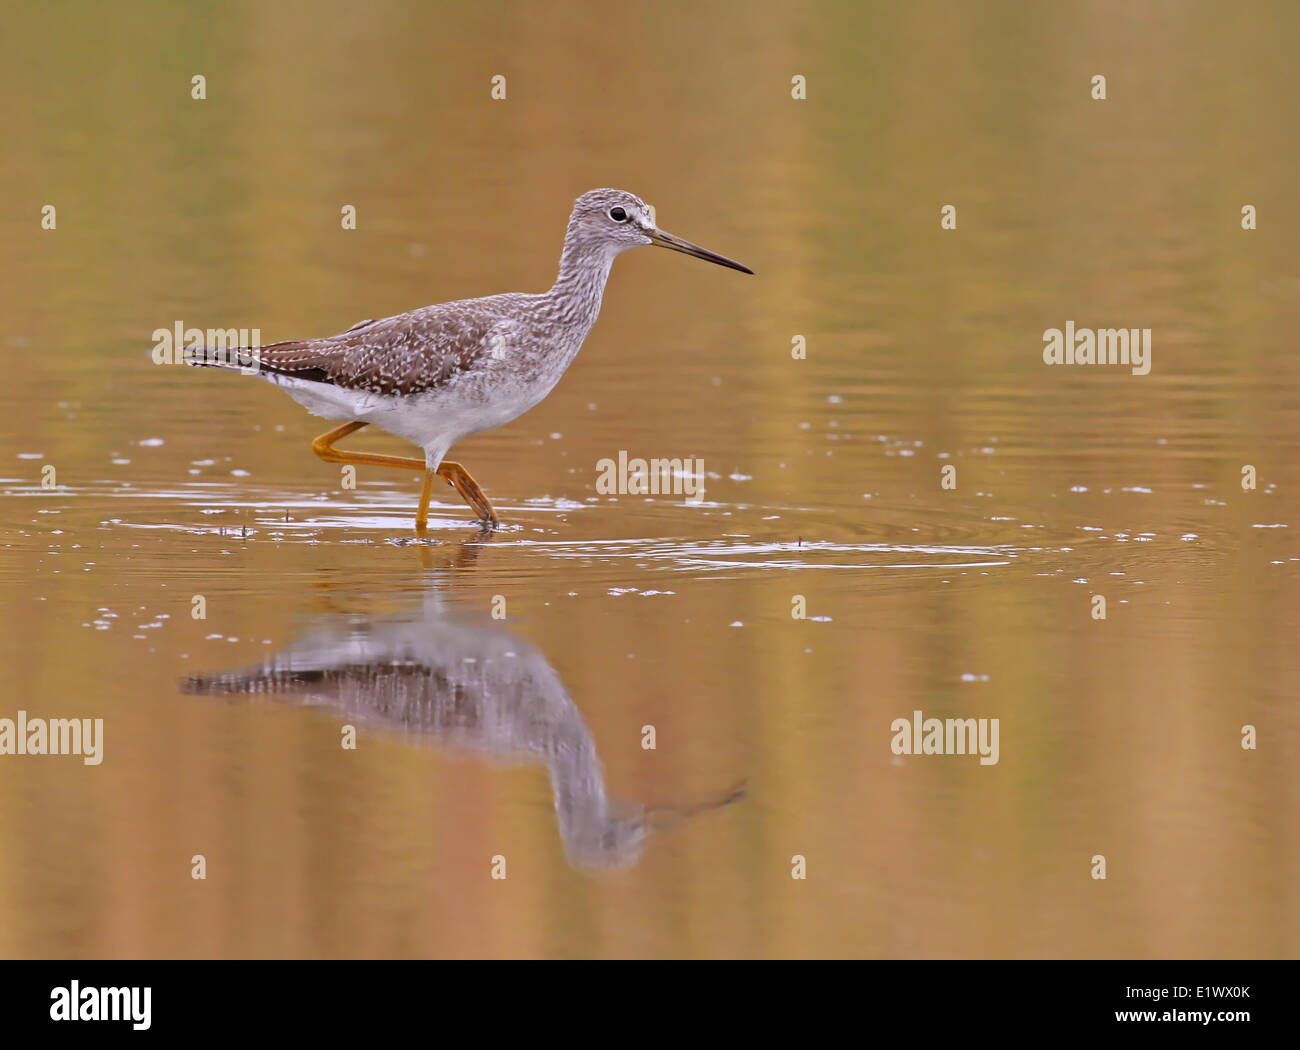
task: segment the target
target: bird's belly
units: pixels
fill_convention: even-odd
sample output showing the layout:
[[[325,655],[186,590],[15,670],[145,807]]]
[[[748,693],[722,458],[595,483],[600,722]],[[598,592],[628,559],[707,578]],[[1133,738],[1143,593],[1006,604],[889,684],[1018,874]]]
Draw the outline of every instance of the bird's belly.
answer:
[[[386,395],[274,375],[266,377],[314,414],[328,419],[365,421],[424,448],[431,459],[438,459],[460,438],[503,425],[523,414],[546,397],[564,372],[564,367],[549,367],[523,376],[503,370],[488,374],[468,374],[439,389],[404,395]]]
[[[333,420],[357,420],[358,395],[352,391],[326,384],[273,374],[267,374],[262,377],[281,389],[311,413],[320,417]]]
[[[508,385],[489,390],[453,387],[404,398],[377,397],[357,418],[374,424],[423,447],[445,450],[461,438],[500,426],[513,420],[541,401],[555,385],[551,383]]]

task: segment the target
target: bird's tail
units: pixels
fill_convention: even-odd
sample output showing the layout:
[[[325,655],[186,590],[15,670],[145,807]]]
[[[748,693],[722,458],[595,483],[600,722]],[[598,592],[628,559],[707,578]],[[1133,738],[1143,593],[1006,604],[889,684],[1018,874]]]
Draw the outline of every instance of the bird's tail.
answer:
[[[262,371],[261,347],[198,346],[184,348],[184,364],[197,367],[213,367],[242,372],[246,374],[256,374]]]
[[[315,670],[298,670],[266,666],[248,670],[191,675],[181,681],[181,690],[188,695],[219,696],[259,695],[280,693],[309,692],[326,678],[327,672]]]

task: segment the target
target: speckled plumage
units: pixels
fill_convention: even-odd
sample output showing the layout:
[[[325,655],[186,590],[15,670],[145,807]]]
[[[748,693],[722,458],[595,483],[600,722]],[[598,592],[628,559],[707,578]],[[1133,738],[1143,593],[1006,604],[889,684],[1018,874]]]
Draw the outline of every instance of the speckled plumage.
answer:
[[[329,708],[347,723],[403,733],[411,743],[426,740],[453,750],[487,755],[514,762],[541,762],[549,771],[565,849],[574,865],[586,868],[618,867],[636,861],[648,830],[643,807],[623,803],[606,793],[604,772],[589,730],[555,670],[537,648],[496,624],[457,621],[446,616],[435,599],[427,603],[423,616],[358,622],[344,617],[332,619],[259,667],[191,676],[182,683],[186,694],[214,696],[265,696],[288,703]]]
[[[282,342],[248,350],[259,363],[259,375],[280,387],[310,411],[327,419],[371,422],[423,447],[432,468],[461,437],[509,422],[544,399],[570,365],[599,314],[604,289],[614,257],[627,248],[650,243],[650,208],[638,197],[617,189],[592,190],[578,199],[570,219],[558,279],[550,291],[539,294],[510,293],[427,306],[387,318],[365,321],[333,337]],[[220,358],[201,352],[191,359],[195,364],[238,367],[227,350]],[[615,206],[623,207],[633,220],[610,231],[603,217]]]
[[[547,293],[511,293],[428,306],[380,320],[366,320],[333,337],[283,342],[235,351],[203,348],[189,352],[188,362],[200,366],[240,368],[255,362],[258,376],[277,385],[315,415],[356,425],[375,424],[424,448],[426,470],[437,474],[448,450],[460,438],[510,422],[545,398],[575,358],[599,313],[604,289],[615,256],[627,249],[652,243],[746,272],[748,268],[658,230],[650,207],[636,195],[616,189],[596,189],[579,196],[569,219],[557,281]],[[348,424],[316,441],[316,453],[332,462],[367,461],[367,456],[336,451],[329,442],[356,429]],[[459,465],[458,490],[488,521],[497,521],[490,503]],[[428,499],[427,481],[416,526],[421,528]],[[407,466],[420,461],[389,458],[386,464]]]

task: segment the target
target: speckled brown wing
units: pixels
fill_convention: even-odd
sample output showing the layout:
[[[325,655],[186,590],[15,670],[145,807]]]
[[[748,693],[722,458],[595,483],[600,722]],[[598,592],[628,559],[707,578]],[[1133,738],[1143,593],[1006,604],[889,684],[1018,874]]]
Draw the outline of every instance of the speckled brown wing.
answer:
[[[267,696],[300,703],[299,698],[356,713],[370,722],[426,733],[441,733],[451,728],[478,729],[483,699],[447,677],[440,668],[407,662],[379,663],[349,663],[323,668],[264,667],[250,670],[191,676],[182,681],[182,691],[191,695],[220,696]]]
[[[337,336],[324,339],[281,342],[258,349],[261,372],[375,394],[398,396],[416,394],[442,387],[456,375],[468,369],[490,348],[491,337],[501,318],[494,311],[474,309],[467,303],[430,307],[389,318],[362,323]]]

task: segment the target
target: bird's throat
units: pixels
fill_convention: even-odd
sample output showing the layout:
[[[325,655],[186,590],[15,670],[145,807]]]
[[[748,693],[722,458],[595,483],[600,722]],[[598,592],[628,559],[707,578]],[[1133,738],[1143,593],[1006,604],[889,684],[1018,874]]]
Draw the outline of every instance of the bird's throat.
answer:
[[[548,294],[558,317],[568,324],[582,327],[584,333],[594,324],[600,309],[603,293],[612,264],[612,255],[598,248],[579,249],[570,242],[566,244],[561,260],[558,278]]]

